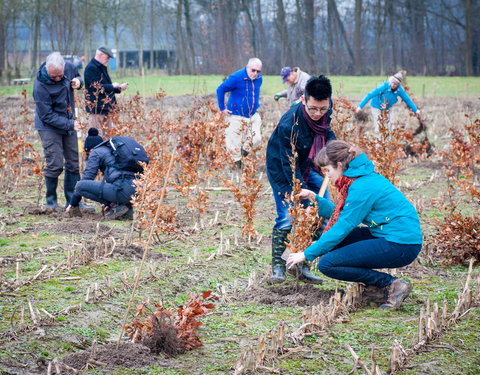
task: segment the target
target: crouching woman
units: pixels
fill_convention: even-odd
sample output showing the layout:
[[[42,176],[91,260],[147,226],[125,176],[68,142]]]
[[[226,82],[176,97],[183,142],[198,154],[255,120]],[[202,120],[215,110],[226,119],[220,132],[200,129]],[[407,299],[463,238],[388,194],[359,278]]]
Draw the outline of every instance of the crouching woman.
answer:
[[[318,167],[325,167],[327,176],[331,179],[338,191],[337,203],[335,207],[327,200],[304,188],[300,194],[301,198],[316,199],[319,207],[319,216],[329,220],[322,236],[302,253],[292,253],[287,260],[287,267],[290,268],[306,259],[311,261],[320,256],[318,267],[323,274],[335,279],[363,283],[371,289],[385,292],[385,301],[380,308],[398,308],[413,288],[408,281],[394,277],[387,273],[381,272],[375,269],[404,267],[414,261],[421,250],[422,236],[417,212],[413,206],[398,189],[393,186],[386,178],[374,172],[373,163],[355,146],[344,141],[330,141],[316,156],[314,162]],[[358,226],[361,222],[366,226]]]

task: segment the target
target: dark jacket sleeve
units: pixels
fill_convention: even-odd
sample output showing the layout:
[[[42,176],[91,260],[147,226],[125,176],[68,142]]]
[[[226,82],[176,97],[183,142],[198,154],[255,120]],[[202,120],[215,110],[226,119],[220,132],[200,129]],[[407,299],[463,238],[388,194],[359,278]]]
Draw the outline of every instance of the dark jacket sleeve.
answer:
[[[280,144],[280,153],[281,169],[285,180],[289,186],[289,191],[290,193],[293,186],[292,175],[292,171],[290,159],[293,155],[292,144],[292,139],[296,138],[293,132],[291,127],[280,127],[278,134],[278,140]],[[298,169],[298,159],[297,162],[297,166],[295,169],[295,173],[296,177],[300,182],[303,187],[304,181],[299,167]],[[296,117],[296,114],[292,115]]]
[[[101,149],[99,148],[97,149],[93,149],[90,154],[88,158],[85,170],[82,177],[82,180],[94,180],[97,175],[97,174],[101,167],[103,158],[102,157]]]
[[[85,73],[85,84],[90,87],[86,87],[88,90],[93,91],[93,87],[91,87],[94,82],[99,82],[104,89],[106,94],[111,92],[120,93],[122,89],[114,88],[113,84],[104,82],[102,70],[95,66],[91,65],[86,68]]]
[[[50,93],[46,90],[44,86],[39,84],[35,86],[34,92],[34,96],[36,107],[36,111],[41,121],[45,124],[62,130],[69,131],[74,129],[74,119],[70,119],[60,112],[53,111],[53,102]]]

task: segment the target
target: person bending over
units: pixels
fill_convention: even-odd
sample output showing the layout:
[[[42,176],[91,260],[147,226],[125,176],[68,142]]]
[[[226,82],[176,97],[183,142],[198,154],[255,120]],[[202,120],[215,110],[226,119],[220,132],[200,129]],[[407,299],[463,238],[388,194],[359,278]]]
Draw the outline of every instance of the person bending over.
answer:
[[[416,259],[422,247],[422,234],[419,220],[416,210],[403,194],[384,177],[374,172],[373,162],[355,146],[344,141],[330,141],[316,156],[313,162],[320,167],[325,167],[327,175],[335,184],[338,191],[338,199],[335,207],[327,200],[303,188],[300,194],[302,198],[316,199],[319,206],[319,216],[329,219],[322,236],[302,253],[294,253],[289,256],[286,266],[290,268],[306,259],[311,261],[320,256],[318,267],[323,274],[335,279],[362,283],[371,289],[377,289],[385,292],[385,301],[380,308],[398,308],[413,288],[409,282],[375,269],[404,267]],[[362,222],[365,226],[359,227]]]
[[[134,182],[136,172],[124,170],[118,168],[118,162],[111,146],[99,136],[97,128],[90,128],[84,145],[84,149],[87,155],[87,162],[85,170],[81,180],[75,185],[75,192],[66,211],[72,216],[82,216],[78,207],[82,196],[100,203],[104,206],[105,219],[109,220],[120,219],[133,219],[133,209],[130,202],[132,195],[136,193]],[[102,172],[104,176],[103,181],[95,181],[98,171]],[[116,137],[114,138],[128,139],[133,140],[126,137]]]

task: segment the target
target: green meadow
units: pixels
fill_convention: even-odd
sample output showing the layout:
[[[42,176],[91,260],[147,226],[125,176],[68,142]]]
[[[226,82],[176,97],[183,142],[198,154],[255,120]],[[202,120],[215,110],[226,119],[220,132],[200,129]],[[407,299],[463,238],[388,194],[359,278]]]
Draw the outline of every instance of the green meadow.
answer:
[[[157,75],[133,76],[120,77],[118,72],[113,72],[112,79],[118,82],[129,82],[129,88],[125,93],[132,95],[138,92],[143,96],[151,96],[163,90],[168,96],[193,95],[206,95],[214,93],[217,87],[225,77],[220,75],[175,76]],[[411,93],[421,98],[451,97],[468,98],[478,98],[480,94],[480,77],[436,77],[412,76],[407,78]],[[387,76],[330,76],[333,85],[335,97],[342,96],[352,99],[359,99],[382,82],[386,80]],[[264,81],[262,87],[262,95],[271,96],[285,87],[282,83],[280,76],[264,76]],[[32,92],[33,84],[21,86],[0,86],[0,96],[20,95],[24,88],[28,93]]]

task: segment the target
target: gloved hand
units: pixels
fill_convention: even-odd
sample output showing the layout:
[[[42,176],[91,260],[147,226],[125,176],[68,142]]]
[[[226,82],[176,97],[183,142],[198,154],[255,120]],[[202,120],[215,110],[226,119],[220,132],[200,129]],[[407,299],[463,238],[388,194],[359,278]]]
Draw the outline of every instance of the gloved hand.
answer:
[[[282,97],[281,95],[277,94],[274,95],[274,100],[277,101]]]

